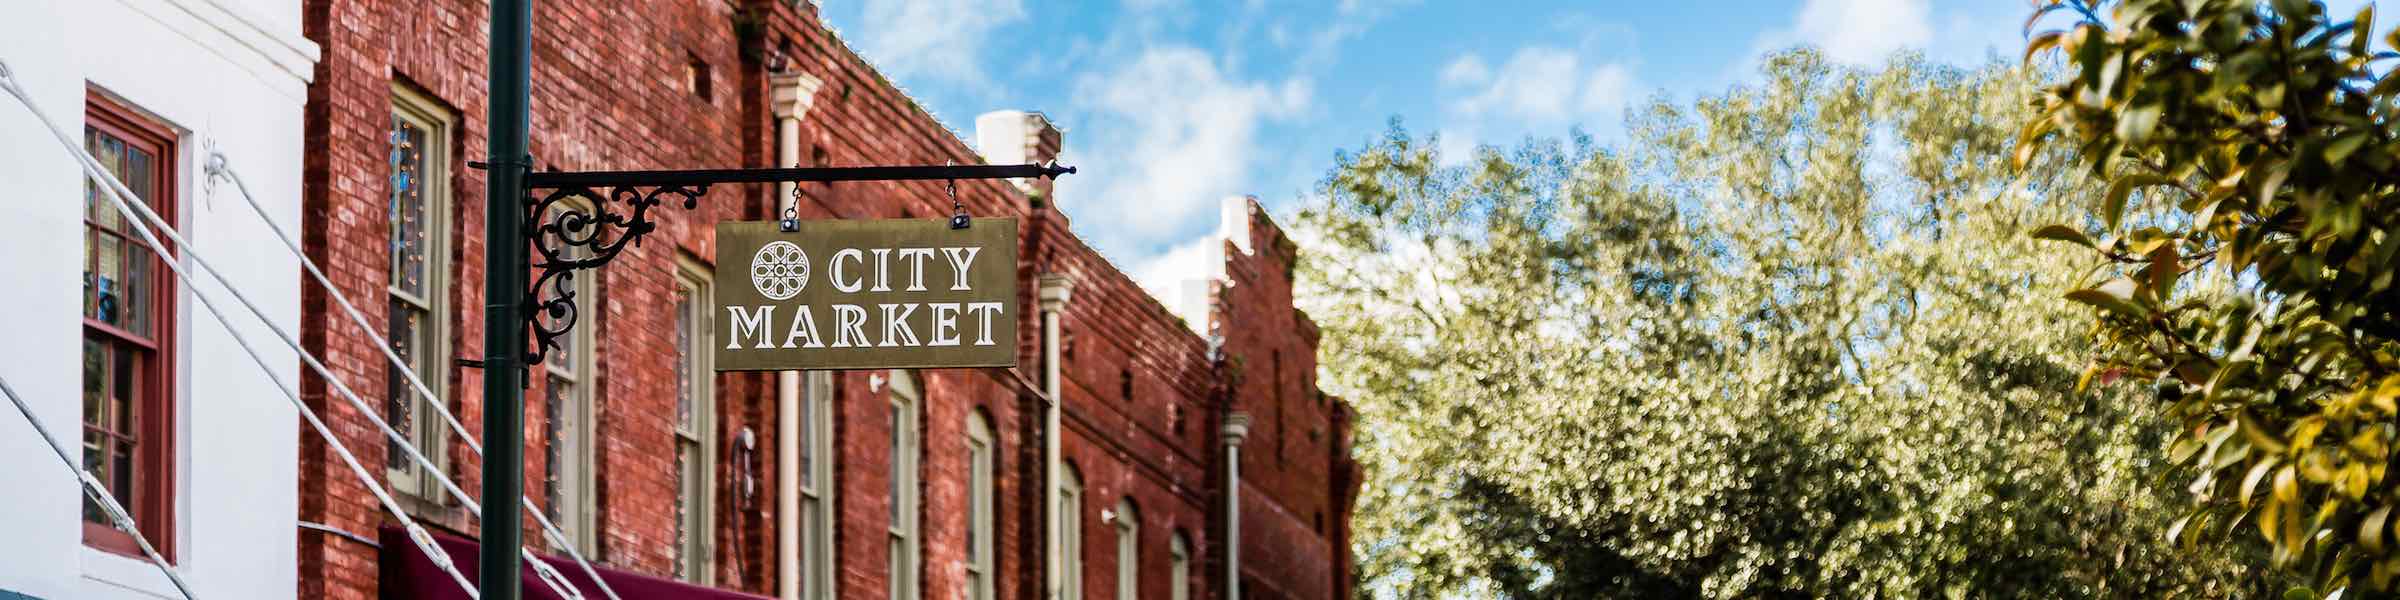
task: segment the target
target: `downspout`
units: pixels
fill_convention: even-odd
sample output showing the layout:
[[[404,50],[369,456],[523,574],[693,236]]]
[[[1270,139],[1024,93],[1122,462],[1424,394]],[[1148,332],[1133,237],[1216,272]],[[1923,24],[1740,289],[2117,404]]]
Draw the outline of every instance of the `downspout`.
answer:
[[[1225,501],[1226,547],[1224,552],[1226,565],[1224,591],[1218,597],[1227,600],[1240,600],[1240,510],[1241,496],[1239,471],[1240,461],[1240,446],[1246,438],[1250,418],[1245,412],[1233,412],[1227,415],[1221,429],[1226,456],[1225,483],[1226,497]]]
[[[805,424],[800,422],[798,404],[801,400],[802,372],[781,370],[777,375],[777,516],[777,569],[778,597],[784,600],[802,600],[805,590],[801,589],[800,532],[799,444]],[[777,122],[777,145],[775,166],[797,166],[801,159],[799,123],[813,103],[813,97],[821,82],[812,76],[795,73],[770,74],[771,102]],[[782,182],[777,185],[777,219],[788,211],[796,211],[795,182]]]
[[[1061,274],[1045,274],[1039,277],[1039,301],[1042,314],[1044,415],[1043,426],[1045,475],[1043,501],[1046,568],[1047,572],[1045,598],[1058,598],[1064,586],[1062,546],[1058,484],[1061,480],[1061,355],[1061,314],[1070,294],[1072,281]]]

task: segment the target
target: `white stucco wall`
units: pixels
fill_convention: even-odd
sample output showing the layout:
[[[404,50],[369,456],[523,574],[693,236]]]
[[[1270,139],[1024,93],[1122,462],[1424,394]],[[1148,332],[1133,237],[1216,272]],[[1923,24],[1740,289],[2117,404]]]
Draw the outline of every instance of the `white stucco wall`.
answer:
[[[227,154],[257,196],[287,228],[301,227],[299,194],[306,87],[318,49],[300,36],[298,0],[0,0],[0,57],[44,111],[74,135],[81,135],[88,88],[103,90],[179,129],[176,183],[184,232],[212,262],[288,331],[298,322],[300,266],[225,183],[209,190],[202,162],[211,146]],[[181,301],[176,500],[178,570],[203,598],[291,598],[295,590],[298,417],[287,400],[192,297],[186,285]],[[14,98],[0,98],[0,287],[0,371],[65,445],[78,442],[80,430],[81,175],[74,160]],[[176,595],[165,578],[145,562],[85,548],[81,541],[79,487],[13,408],[0,410],[0,590],[47,599],[165,598]],[[298,381],[299,361],[204,275],[198,291],[212,294],[286,381]]]

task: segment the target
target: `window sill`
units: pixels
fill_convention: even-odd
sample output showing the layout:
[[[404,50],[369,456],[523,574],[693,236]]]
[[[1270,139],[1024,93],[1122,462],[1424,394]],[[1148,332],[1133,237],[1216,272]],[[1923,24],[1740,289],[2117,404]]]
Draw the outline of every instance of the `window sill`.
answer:
[[[80,569],[86,591],[98,587],[113,588],[162,599],[181,598],[180,594],[169,579],[145,558],[123,555],[96,547],[86,546],[81,548]],[[190,572],[178,565],[177,572],[188,579]]]
[[[429,527],[460,536],[473,538],[472,521],[464,508],[449,501],[436,501],[395,489],[392,496],[409,517]]]

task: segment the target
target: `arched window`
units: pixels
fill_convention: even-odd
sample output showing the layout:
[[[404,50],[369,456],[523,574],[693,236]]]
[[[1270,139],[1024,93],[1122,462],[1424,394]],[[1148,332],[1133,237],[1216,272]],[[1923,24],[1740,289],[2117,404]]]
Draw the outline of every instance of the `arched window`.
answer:
[[[1180,531],[1176,531],[1171,538],[1171,558],[1169,574],[1170,580],[1170,600],[1188,600],[1191,556],[1188,543],[1184,534]]]
[[[888,549],[889,598],[896,600],[913,600],[918,598],[918,477],[919,443],[917,411],[921,403],[921,392],[913,372],[894,370],[890,372],[889,414],[890,438],[889,469],[889,540]]]
[[[1059,590],[1062,600],[1081,600],[1083,596],[1083,562],[1081,526],[1081,514],[1082,485],[1079,475],[1070,464],[1062,469],[1058,517],[1062,573]]]
[[[968,597],[972,600],[991,600],[996,596],[995,543],[996,531],[994,465],[996,455],[996,438],[992,427],[981,412],[972,412],[968,419],[969,476],[967,544]]]
[[[1116,597],[1120,600],[1137,600],[1139,596],[1138,576],[1139,572],[1139,519],[1137,510],[1129,498],[1119,502],[1112,517],[1117,534],[1116,545]]]

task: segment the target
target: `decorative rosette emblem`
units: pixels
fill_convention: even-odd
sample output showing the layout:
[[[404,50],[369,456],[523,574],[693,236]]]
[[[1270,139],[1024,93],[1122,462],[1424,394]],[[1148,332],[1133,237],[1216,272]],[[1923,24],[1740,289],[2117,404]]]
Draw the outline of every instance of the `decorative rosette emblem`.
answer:
[[[808,257],[800,247],[787,241],[775,241],[762,246],[754,256],[751,267],[752,282],[759,293],[769,300],[782,301],[797,295],[805,286],[809,274]]]

